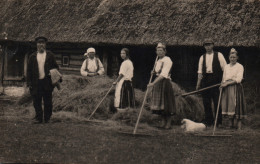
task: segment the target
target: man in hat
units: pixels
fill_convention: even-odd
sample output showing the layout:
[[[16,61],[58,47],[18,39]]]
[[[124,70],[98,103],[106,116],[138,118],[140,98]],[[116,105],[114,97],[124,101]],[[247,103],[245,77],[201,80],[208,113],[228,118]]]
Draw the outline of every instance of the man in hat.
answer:
[[[82,76],[92,76],[103,75],[104,73],[104,69],[103,65],[100,60],[99,58],[95,57],[96,52],[94,48],[90,47],[92,48],[88,48],[86,53],[84,55],[85,59],[86,58],[83,63],[80,71]]]
[[[58,69],[58,65],[57,64],[53,53],[49,51],[46,50],[46,48],[47,38],[43,37],[38,37],[34,40],[37,44],[37,51],[31,54],[30,58],[29,59],[27,70],[27,85],[33,98],[33,105],[35,109],[36,115],[35,117],[36,121],[35,123],[42,123],[44,117],[44,121],[46,124],[50,120],[52,113],[52,92],[54,87],[52,84],[52,82],[50,74],[50,70],[53,69]],[[43,98],[44,106],[44,111],[43,113],[42,106],[42,100]]]
[[[196,89],[197,91],[201,87],[205,88],[206,87],[221,83],[224,68],[226,64],[226,61],[222,53],[213,51],[214,43],[211,39],[205,39],[203,45],[206,51],[206,53],[201,56],[199,60],[198,71],[198,79]],[[211,103],[212,99],[214,105],[215,113],[216,115],[217,104],[218,106],[219,91],[218,87],[210,89],[209,89],[203,92],[202,91],[203,102],[205,113],[205,118],[204,123],[208,126],[214,125],[214,121]],[[222,124],[222,120],[221,109],[220,107],[218,116],[217,125],[218,125]]]

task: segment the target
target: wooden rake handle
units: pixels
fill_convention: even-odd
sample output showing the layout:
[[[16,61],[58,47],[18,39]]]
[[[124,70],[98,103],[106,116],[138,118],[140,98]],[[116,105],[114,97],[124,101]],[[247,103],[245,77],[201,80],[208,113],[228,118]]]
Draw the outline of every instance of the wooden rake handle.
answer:
[[[185,96],[197,93],[207,90],[213,88],[220,86],[222,84],[217,84],[207,87],[194,91],[182,94],[181,96]]]
[[[95,109],[88,118],[89,121],[90,119],[93,115],[94,115],[98,108],[107,96],[110,92],[114,85],[112,85],[106,94],[96,107]]]
[[[213,131],[213,136],[214,136],[216,128],[216,127],[218,116],[220,105],[222,94],[222,88],[220,88],[220,92],[218,101],[217,112],[216,113],[214,126]]]
[[[137,121],[135,125],[135,127],[133,133],[135,136],[137,129],[138,125],[140,120],[143,108],[147,97],[148,92],[148,88],[147,87],[145,94],[143,102],[139,113]],[[158,57],[157,55],[154,66],[152,71],[154,71],[156,63],[158,59]],[[148,85],[149,84],[150,84],[152,80],[153,74],[151,74],[149,81]]]

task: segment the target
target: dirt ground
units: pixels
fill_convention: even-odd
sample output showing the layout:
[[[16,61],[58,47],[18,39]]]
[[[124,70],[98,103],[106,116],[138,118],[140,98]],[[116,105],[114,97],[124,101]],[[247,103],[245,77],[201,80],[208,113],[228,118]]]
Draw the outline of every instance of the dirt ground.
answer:
[[[128,132],[132,133],[134,127],[125,125],[123,122],[107,121],[101,121],[100,123],[88,122],[78,119],[79,120],[59,117],[54,114],[51,122],[47,124],[32,124],[31,116],[14,114],[12,107],[9,102],[6,103],[1,102],[0,123],[0,162],[31,163],[260,163],[259,153],[260,155],[259,144],[260,131],[251,129],[246,127],[241,131],[218,129],[216,134],[231,134],[233,137],[207,137],[184,133],[179,126],[175,126],[170,130],[163,130],[143,124],[141,124],[137,132],[143,134],[134,136],[130,134],[120,133],[121,132]],[[202,134],[212,134],[212,127]]]

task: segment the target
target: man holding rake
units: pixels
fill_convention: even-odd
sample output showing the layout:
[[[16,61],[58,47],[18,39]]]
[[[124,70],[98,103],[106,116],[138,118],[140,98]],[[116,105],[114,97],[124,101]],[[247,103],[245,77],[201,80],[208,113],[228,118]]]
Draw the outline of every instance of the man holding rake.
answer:
[[[222,53],[213,51],[214,43],[211,39],[205,39],[203,45],[206,51],[206,53],[201,56],[199,60],[198,73],[198,79],[196,89],[197,91],[201,87],[205,88],[216,84],[221,83],[224,68],[226,64],[226,61]],[[218,105],[219,93],[219,89],[220,88],[216,87],[203,91],[202,94],[203,102],[205,113],[205,119],[203,122],[208,126],[212,126],[214,122],[213,114],[211,104],[211,100],[213,100],[214,107],[215,111],[215,116],[216,114],[216,110]],[[218,117],[217,124],[217,125],[221,125],[222,123],[222,111],[220,107],[219,109]]]

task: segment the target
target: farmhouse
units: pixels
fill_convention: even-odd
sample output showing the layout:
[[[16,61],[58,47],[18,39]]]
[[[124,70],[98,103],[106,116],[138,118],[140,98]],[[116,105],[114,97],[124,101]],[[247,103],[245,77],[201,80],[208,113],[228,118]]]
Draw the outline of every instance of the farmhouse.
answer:
[[[232,2],[221,0],[213,0],[209,1],[205,0],[179,0],[175,1],[165,0],[152,0],[136,1],[114,0],[66,0],[60,1],[54,0],[50,1],[32,0],[4,0],[0,2],[0,43],[1,47],[0,66],[0,85],[5,86],[14,85],[23,87],[26,76],[26,67],[28,58],[32,52],[36,50],[36,46],[33,39],[38,36],[44,36],[48,38],[49,42],[46,48],[56,53],[56,58],[62,72],[69,74],[79,74],[79,70],[83,61],[83,55],[87,48],[91,46],[96,48],[97,54],[103,63],[108,76],[117,76],[121,60],[120,55],[121,48],[126,47],[130,48],[131,58],[134,64],[135,69],[134,76],[134,86],[145,90],[155,58],[155,46],[159,41],[166,42],[168,54],[172,59],[174,64],[172,72],[172,79],[182,86],[188,89],[194,89],[196,83],[198,62],[199,58],[204,52],[202,45],[202,41],[206,38],[211,37],[215,42],[215,50],[222,52],[227,59],[230,48],[234,47],[238,50],[240,57],[240,61],[245,67],[245,76],[248,76],[249,70],[254,70],[259,61],[260,52],[259,47],[260,1],[256,0],[237,0]]]

